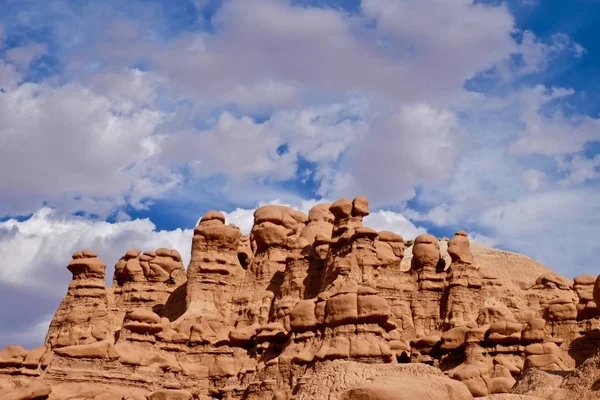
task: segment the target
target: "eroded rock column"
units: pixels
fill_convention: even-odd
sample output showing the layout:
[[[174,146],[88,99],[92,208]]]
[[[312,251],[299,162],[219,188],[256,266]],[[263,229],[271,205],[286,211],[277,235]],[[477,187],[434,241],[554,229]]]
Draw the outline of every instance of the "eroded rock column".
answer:
[[[105,263],[99,259],[95,253],[89,250],[84,250],[73,254],[72,259],[67,268],[72,274],[72,280],[66,294],[52,320],[46,338],[46,344],[53,348],[93,343],[109,339],[114,341],[112,328],[113,324],[112,317],[109,312],[107,292],[105,284]]]
[[[418,281],[418,292],[412,306],[413,319],[417,337],[424,337],[440,329],[441,324],[440,307],[446,285],[445,279],[446,273],[443,271],[438,271],[441,259],[439,241],[435,236],[428,234],[424,234],[417,237],[414,242],[413,249],[413,256],[411,268],[417,273]]]

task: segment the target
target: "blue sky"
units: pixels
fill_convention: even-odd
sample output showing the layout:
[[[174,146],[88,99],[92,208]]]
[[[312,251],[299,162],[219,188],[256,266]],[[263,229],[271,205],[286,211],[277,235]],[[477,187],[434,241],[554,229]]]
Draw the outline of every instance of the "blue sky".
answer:
[[[229,221],[249,230],[255,206],[275,202],[308,210],[314,203],[365,194],[373,211],[368,222],[373,228],[394,230],[409,238],[426,231],[443,237],[465,228],[474,240],[531,256],[566,276],[597,272],[596,228],[600,223],[600,29],[600,2],[589,0],[560,1],[524,0],[497,1],[443,0],[250,0],[130,1],[4,0],[0,5],[0,169],[0,215],[0,301],[19,305],[0,311],[0,317],[11,327],[0,329],[0,346],[24,338],[26,346],[39,343],[51,316],[67,287],[69,254],[86,247],[96,250],[107,264],[109,276],[116,261],[129,248],[153,249],[169,245],[189,254],[192,230],[199,217],[210,208],[224,211]]]

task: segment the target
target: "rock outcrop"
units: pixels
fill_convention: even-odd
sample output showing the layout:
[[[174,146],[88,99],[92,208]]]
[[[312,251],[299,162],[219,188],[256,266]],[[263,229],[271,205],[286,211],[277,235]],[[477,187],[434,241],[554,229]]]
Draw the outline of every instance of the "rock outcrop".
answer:
[[[362,225],[369,212],[369,205],[364,196],[316,205],[307,214],[275,204],[256,209],[253,228],[245,237],[237,226],[226,223],[223,213],[208,211],[194,230],[190,263],[185,270],[178,250],[161,248],[154,251],[130,250],[115,265],[112,288],[105,285],[105,265],[90,249],[77,252],[67,267],[74,277],[52,321],[44,345],[30,351],[14,345],[0,351],[0,399],[278,399],[409,399],[426,398],[445,399],[498,398],[502,396],[538,396],[550,399],[582,398],[596,392],[600,322],[597,307],[600,296],[600,283],[594,276],[583,275],[571,280],[554,273],[527,257],[470,243],[467,233],[459,230],[449,241],[426,233],[409,241],[390,231],[378,232]]]
[[[46,338],[46,345],[55,348],[67,346],[90,344],[108,339],[113,335],[113,319],[116,317],[109,312],[109,297],[105,282],[105,271],[106,267],[103,261],[99,259],[95,253],[89,250],[83,250],[72,255],[72,259],[67,268],[72,274],[72,279],[66,295],[61,303],[52,320]]]

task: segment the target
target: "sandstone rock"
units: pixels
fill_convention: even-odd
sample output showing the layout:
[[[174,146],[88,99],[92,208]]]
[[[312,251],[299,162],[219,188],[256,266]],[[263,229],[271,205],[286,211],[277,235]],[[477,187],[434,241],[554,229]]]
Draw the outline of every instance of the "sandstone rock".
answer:
[[[543,399],[550,397],[555,390],[559,387],[563,380],[563,377],[557,374],[554,374],[534,368],[529,368],[524,370],[516,384],[511,390],[512,393],[539,397]]]
[[[51,347],[61,347],[82,344],[89,344],[110,338],[114,318],[108,310],[108,295],[105,285],[105,264],[90,251],[76,252],[71,262],[67,267],[73,276],[66,295],[55,314],[46,337],[46,343]]]
[[[593,288],[593,299],[596,304],[600,304],[600,274],[599,276],[595,281]]]
[[[464,327],[457,327],[444,332],[441,337],[442,343],[441,348],[444,350],[454,350],[459,348],[465,344],[466,337],[466,333],[471,329],[463,326]]]
[[[350,216],[352,213],[353,205],[351,200],[347,199],[342,199],[335,202],[330,206],[329,211],[333,214],[336,219],[343,219]]]
[[[183,390],[158,390],[148,395],[148,400],[192,400],[193,396],[190,392]]]
[[[40,366],[44,357],[48,350],[45,346],[40,346],[28,352],[22,364],[24,368],[36,369]],[[0,352],[0,358],[1,356],[2,352]],[[0,360],[0,366],[2,363]]]
[[[34,400],[45,399],[52,392],[52,388],[49,384],[41,382],[32,382],[32,383],[24,387],[12,389],[0,394],[0,399],[13,400]]]
[[[211,211],[206,212],[202,217],[200,221],[200,223],[213,220],[217,220],[223,223],[224,225],[225,221],[225,216],[220,212],[211,210]]]
[[[316,305],[315,301],[311,300],[300,300],[293,309],[290,315],[291,328],[296,331],[299,331],[316,328],[319,324],[319,321],[316,316]]]
[[[415,240],[413,246],[413,268],[418,269],[416,270],[430,269],[435,271],[440,260],[440,252],[439,241],[435,236],[428,234],[424,234],[418,236]]]
[[[369,204],[367,199],[363,196],[358,196],[353,200],[352,205],[352,212],[354,216],[361,216],[363,217],[369,215]]]
[[[468,397],[455,397],[459,399],[471,399],[472,397],[459,382],[454,382],[445,377],[437,368],[422,364],[366,364],[349,361],[336,361],[317,364],[313,370],[308,370],[295,392],[295,399],[302,400],[317,400],[351,398],[349,391],[374,382],[378,379],[382,379],[386,382],[381,381],[383,386],[391,385],[393,388],[395,384],[403,386],[402,382],[406,379],[419,378],[420,384],[432,389],[431,393],[438,393],[445,396],[451,388],[460,388],[455,395]],[[323,376],[328,376],[326,385],[324,383]],[[431,383],[423,383],[429,379]],[[418,396],[412,398],[428,398]],[[445,400],[450,397],[440,397]],[[414,385],[405,385],[410,388]]]
[[[0,367],[20,367],[28,353],[27,351],[20,346],[6,346],[0,353]]]
[[[473,259],[470,249],[470,244],[465,231],[459,231],[455,235],[448,243],[448,252],[452,260],[449,270],[450,272],[446,279],[448,284],[446,291],[446,303],[442,311],[445,326],[450,328],[458,326],[474,325],[476,322],[481,323],[481,314],[483,310],[492,311],[489,305],[485,308],[484,301],[484,294],[482,290],[483,282],[483,277],[473,264]]]
[[[446,285],[445,280],[445,273],[437,271],[441,260],[439,242],[433,235],[424,234],[417,237],[412,247],[413,256],[411,269],[417,272],[418,278],[419,293],[420,301],[413,303],[413,308],[412,313],[416,331],[418,336],[424,336],[435,330],[437,330],[441,322],[441,311],[439,305],[443,296]]]
[[[63,357],[72,358],[84,358],[113,359],[118,358],[118,355],[114,349],[113,345],[106,341],[89,344],[75,345],[55,349],[55,353]]]
[[[179,251],[162,247],[152,251],[128,250],[115,265],[112,288],[105,287],[105,266],[93,251],[77,251],[68,267],[74,278],[51,323],[45,345],[29,351],[13,346],[0,351],[0,393],[17,393],[35,382],[53,386],[48,399],[194,399],[303,400],[331,400],[354,397],[432,398],[436,399],[486,397],[538,395],[558,399],[586,398],[596,391],[598,356],[585,360],[600,344],[599,322],[594,294],[598,291],[595,276],[583,275],[570,280],[552,272],[527,257],[470,243],[465,231],[459,231],[450,240],[422,234],[413,241],[389,231],[378,232],[362,225],[369,212],[368,201],[362,196],[314,206],[307,215],[285,206],[269,205],[256,209],[251,234],[243,236],[235,225],[227,225],[223,213],[211,211],[203,216],[194,231],[190,264],[185,271]],[[577,369],[558,386],[557,380],[577,365]]]
[[[455,233],[454,237],[448,242],[448,252],[454,263],[459,262],[469,264],[473,263],[473,258],[470,249],[470,245],[466,231],[460,231]]]
[[[373,379],[371,383],[351,389],[343,394],[341,399],[346,400],[405,400],[424,399],[426,398],[438,400],[468,400],[473,398],[465,386],[460,383],[448,379],[437,377],[404,377],[400,378],[392,376],[381,376]]]

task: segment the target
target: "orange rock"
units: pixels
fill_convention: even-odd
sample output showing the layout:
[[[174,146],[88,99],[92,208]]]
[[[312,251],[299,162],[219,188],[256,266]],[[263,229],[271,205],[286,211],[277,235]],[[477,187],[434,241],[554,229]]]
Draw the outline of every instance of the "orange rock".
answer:
[[[395,397],[413,399],[433,395],[440,399],[465,399],[509,393],[524,369],[566,370],[584,364],[561,390],[572,398],[584,398],[592,389],[598,356],[583,362],[596,347],[597,307],[594,298],[598,285],[594,276],[582,275],[572,281],[550,271],[527,257],[486,247],[470,241],[463,230],[449,240],[426,234],[405,242],[400,234],[363,227],[363,218],[370,212],[367,199],[362,196],[314,206],[307,215],[289,207],[270,205],[256,209],[251,233],[244,236],[236,225],[226,225],[223,213],[208,211],[194,229],[190,264],[185,270],[178,250],[161,247],[154,251],[128,250],[115,265],[112,288],[105,288],[105,265],[90,249],[74,253],[68,268],[74,277],[50,325],[45,345],[29,351],[14,346],[0,351],[0,396],[48,396],[46,382],[53,387],[49,399],[203,399],[217,398],[259,400],[314,399]],[[399,374],[385,385],[368,386],[381,376]],[[454,380],[444,377],[440,369],[421,364],[439,365]],[[34,381],[42,386],[28,390]]]

